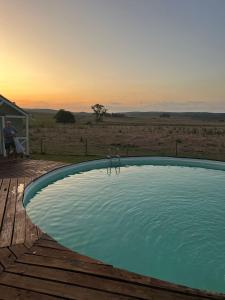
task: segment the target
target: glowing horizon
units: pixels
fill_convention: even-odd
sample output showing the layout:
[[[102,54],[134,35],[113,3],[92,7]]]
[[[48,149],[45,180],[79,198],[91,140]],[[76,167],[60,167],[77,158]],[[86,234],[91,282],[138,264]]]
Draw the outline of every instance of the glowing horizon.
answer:
[[[7,1],[0,0],[0,33],[2,42],[0,48],[0,94],[26,108],[63,108],[75,111],[90,111],[90,106],[96,103],[102,103],[112,111],[157,111],[225,111],[225,1],[196,0],[126,0],[122,1],[98,0],[69,0],[65,1],[55,0],[11,0]]]

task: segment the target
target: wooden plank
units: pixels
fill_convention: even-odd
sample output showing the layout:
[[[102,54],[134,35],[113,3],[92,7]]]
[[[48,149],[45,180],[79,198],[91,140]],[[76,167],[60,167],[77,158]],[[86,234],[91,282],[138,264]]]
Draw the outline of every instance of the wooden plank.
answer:
[[[17,244],[19,245],[14,245],[7,248],[16,256],[14,257],[18,258],[22,255],[27,251],[28,251],[27,246],[26,248],[24,244]]]
[[[137,274],[128,272],[108,266],[102,265],[92,264],[72,259],[60,259],[49,257],[27,254],[26,253],[16,261],[23,263],[42,266],[54,268],[58,269],[75,271],[104,277],[111,278],[119,280],[124,280],[134,282],[138,282],[142,284],[147,284],[147,285],[151,283],[151,278],[147,277],[143,277]]]
[[[60,163],[56,163],[45,161],[30,161],[26,160],[20,161],[16,160],[8,162],[6,161],[2,161],[0,158],[0,177],[2,178],[11,177],[9,178],[22,177],[26,177],[24,176],[30,177],[33,179],[38,177],[43,174],[48,172],[49,171],[61,166],[62,166],[67,164]]]
[[[47,234],[42,232],[41,239],[42,240],[46,240],[55,241],[52,237]]]
[[[0,284],[1,284],[32,291],[35,292],[44,293],[55,296],[69,298],[69,299],[86,300],[126,300],[135,299],[135,297],[129,297],[111,293],[96,290],[67,284],[62,283],[53,281],[40,279],[23,275],[21,275],[10,273],[4,272],[0,274]]]
[[[17,202],[21,204],[22,204],[23,198],[24,191],[25,187],[25,179],[27,178],[22,177],[20,178],[18,178],[17,196]],[[24,208],[23,205],[22,206],[22,208]]]
[[[36,225],[34,225],[27,214],[26,212],[26,227],[25,238],[26,246],[27,244],[29,248],[30,247],[33,245],[34,241],[36,241],[38,238]]]
[[[213,294],[199,291],[199,290],[189,288],[184,286],[180,286],[156,279],[150,277],[144,276],[124,270],[103,265],[93,264],[88,263],[70,259],[71,260],[52,258],[48,257],[25,254],[21,257],[17,261],[22,263],[64,270],[79,272],[83,273],[97,276],[101,276],[105,278],[128,282],[137,284],[146,285],[150,287],[156,287],[156,285],[159,289],[170,290],[176,292],[180,292],[184,293],[191,295],[207,297],[207,295],[210,295],[209,299],[224,299],[224,295],[218,294]]]
[[[45,256],[54,258],[65,259],[73,259],[91,263],[98,264],[102,264],[107,265],[97,260],[96,260],[72,251],[71,250],[67,250],[48,248],[39,246],[35,244],[29,251],[30,252],[26,251],[26,253],[31,253],[37,255]]]
[[[0,262],[2,266],[3,267],[5,268],[10,264],[15,261],[16,258],[14,254],[6,247],[4,248],[0,248]]]
[[[101,261],[90,257],[85,255],[79,254],[79,253],[59,244],[59,243],[48,235],[47,234],[43,234],[39,240],[34,244],[40,247],[43,247],[58,250],[66,251],[74,254],[74,259],[76,259],[89,262],[91,263],[95,263],[99,264],[110,265]]]
[[[15,215],[16,200],[17,188],[17,179],[16,178],[12,179],[11,179],[9,188],[8,193],[8,197],[7,201],[3,220],[2,227],[0,234],[0,247],[5,247],[11,245],[13,230]]]
[[[0,299],[9,300],[19,299],[23,300],[27,299],[34,300],[52,300],[59,299],[58,297],[50,296],[46,294],[38,293],[22,289],[12,287],[3,285],[0,284]]]
[[[44,240],[40,238],[40,239],[35,242],[35,246],[36,245],[48,248],[56,249],[61,250],[69,250],[69,249],[63,246],[56,241],[54,240]]]
[[[13,236],[12,243],[12,245],[23,243],[24,243],[25,239],[26,218],[26,216],[25,209],[24,209],[22,201],[23,197],[25,182],[25,178],[19,178],[18,181],[17,195],[16,206],[15,219]]]
[[[26,187],[33,181],[33,177],[25,177],[25,187]]]
[[[35,246],[57,250],[65,251],[69,251],[70,253],[74,253],[74,259],[80,260],[96,264],[100,264],[109,265],[102,262],[100,261],[84,255],[82,255],[63,246],[53,239],[43,239],[42,237],[36,241],[34,245]],[[46,252],[47,254],[47,251]]]
[[[7,272],[10,272],[49,280],[53,280],[79,286],[115,293],[119,295],[123,295],[147,300],[151,299],[170,300],[190,300],[190,296],[187,296],[169,292],[167,291],[159,290],[156,288],[149,287],[118,281],[90,275],[75,272],[71,272],[36,266],[33,266],[17,263],[7,269]]]
[[[12,254],[8,247],[3,247],[5,248],[0,248],[0,260],[6,257],[9,257],[11,254],[12,256]]]
[[[3,180],[0,191],[0,229],[1,231],[3,221],[4,213],[7,200],[8,191],[10,182],[10,179],[3,179]]]
[[[43,235],[44,234],[41,229],[37,226],[37,232],[38,238],[41,238]]]

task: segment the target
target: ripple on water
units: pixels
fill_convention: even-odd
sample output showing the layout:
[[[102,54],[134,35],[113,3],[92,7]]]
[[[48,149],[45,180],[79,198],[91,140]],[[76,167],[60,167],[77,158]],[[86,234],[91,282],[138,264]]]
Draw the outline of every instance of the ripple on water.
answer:
[[[225,292],[225,284],[224,280],[225,270],[225,220],[224,216],[225,204],[225,172],[198,168],[170,166],[134,166],[121,168],[119,176],[113,173],[109,176],[106,169],[94,170],[69,176],[50,185],[37,193],[28,205],[27,209],[33,221],[64,245],[85,254],[122,268],[181,284],[204,289]]]

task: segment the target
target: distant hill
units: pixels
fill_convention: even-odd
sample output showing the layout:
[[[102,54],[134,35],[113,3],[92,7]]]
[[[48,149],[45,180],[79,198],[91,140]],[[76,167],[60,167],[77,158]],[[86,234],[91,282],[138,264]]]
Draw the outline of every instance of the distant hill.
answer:
[[[32,109],[24,108],[24,110],[31,114],[33,113],[48,114],[54,114],[58,111],[57,110],[51,109]]]
[[[137,118],[143,117],[147,118],[148,117],[163,117],[168,116],[172,118],[184,118],[204,120],[220,120],[224,121],[225,119],[225,113],[218,113],[200,112],[126,112],[125,115],[129,117],[139,117]]]
[[[125,112],[121,113],[124,116],[132,118],[150,118],[159,117],[166,118],[164,117],[177,118],[184,118],[208,121],[225,121],[225,113],[220,113],[198,112],[153,112],[142,112],[136,111],[138,112],[132,111],[134,112]],[[28,113],[33,114],[50,114],[54,115],[59,110],[51,109],[37,109],[33,108],[35,109],[25,109]],[[74,115],[80,118],[85,117],[92,115],[93,115],[93,113],[81,112],[73,112]],[[117,112],[118,118],[120,113]]]
[[[40,108],[36,109],[24,108],[24,110],[31,114],[36,114],[34,113],[41,114],[56,114],[58,110],[52,109],[38,109]],[[90,113],[84,112],[71,112],[75,115],[82,116],[86,116],[90,115]]]

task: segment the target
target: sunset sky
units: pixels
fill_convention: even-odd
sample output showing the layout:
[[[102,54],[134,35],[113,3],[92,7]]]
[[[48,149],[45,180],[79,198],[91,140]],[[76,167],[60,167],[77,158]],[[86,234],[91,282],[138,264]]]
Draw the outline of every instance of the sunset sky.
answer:
[[[112,111],[212,111],[225,112],[225,0],[6,0],[0,0],[0,94],[14,101],[22,107],[43,108],[63,108],[75,111],[89,111],[92,104],[102,103]]]

